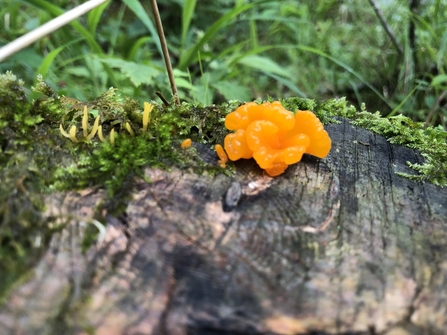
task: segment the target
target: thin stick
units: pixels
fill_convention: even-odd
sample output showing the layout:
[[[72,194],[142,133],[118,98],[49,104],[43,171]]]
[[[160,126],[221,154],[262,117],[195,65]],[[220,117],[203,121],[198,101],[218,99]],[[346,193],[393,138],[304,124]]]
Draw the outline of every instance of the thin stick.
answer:
[[[8,44],[0,49],[0,62],[36,41],[44,37],[77,18],[102,4],[108,0],[91,0],[80,5],[39,27]]]
[[[368,0],[373,9],[381,24],[384,29],[399,53],[399,54],[403,54],[403,49],[402,47],[397,40],[397,39],[390,27],[385,20],[385,19],[382,13],[373,0]]]
[[[157,91],[155,94],[160,98],[165,106],[166,107],[168,107],[170,104],[164,97],[161,92]]]
[[[169,78],[172,92],[175,97],[177,105],[180,105],[180,101],[178,95],[177,87],[176,86],[169,54],[165,37],[161,20],[159,13],[157,4],[156,0],[151,0],[150,2],[155,20],[160,41],[164,57],[165,63]]]

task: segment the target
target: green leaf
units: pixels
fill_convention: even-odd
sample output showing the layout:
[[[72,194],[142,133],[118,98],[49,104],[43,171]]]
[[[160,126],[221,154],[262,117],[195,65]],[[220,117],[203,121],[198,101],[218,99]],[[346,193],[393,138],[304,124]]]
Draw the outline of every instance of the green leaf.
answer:
[[[50,52],[44,59],[37,70],[37,74],[41,74],[43,78],[47,75],[48,71],[53,63],[54,60],[61,51],[68,46],[72,44],[77,43],[83,39],[76,39]]]
[[[439,86],[444,83],[447,82],[447,75],[445,74],[440,74],[436,76],[432,79],[431,86],[434,87]]]
[[[201,83],[198,83],[194,85],[194,90],[191,91],[195,103],[203,104],[206,105],[210,105],[213,100],[214,96],[214,92],[210,88],[207,80],[206,80]]]
[[[142,45],[150,41],[151,39],[151,37],[145,36],[140,38],[132,45],[132,46],[130,50],[127,55],[127,59],[130,60],[134,60],[136,56],[138,51],[141,49]]]
[[[71,67],[67,67],[64,71],[65,73],[80,77],[84,77],[87,78],[91,76],[91,72],[84,66],[73,66]]]
[[[260,47],[250,49],[249,51],[242,53],[238,52],[242,49],[247,45],[248,45],[249,41],[245,41],[230,47],[219,54],[217,58],[224,58],[224,56],[228,55],[227,60],[228,64],[232,67],[237,65],[238,61],[246,57],[260,54],[267,51],[275,48],[275,45],[268,45]]]
[[[221,81],[214,84],[213,83],[213,87],[217,89],[224,97],[227,100],[237,100],[245,102],[246,101],[251,101],[253,96],[249,89],[246,87],[239,85],[226,81]]]
[[[16,61],[30,67],[31,68],[36,68],[41,65],[44,59],[41,55],[41,54],[37,52],[32,48],[26,48],[26,49],[19,51],[14,57]]]
[[[162,58],[163,56],[161,45],[159,39],[158,34],[152,22],[149,17],[144,8],[138,0],[123,0],[123,1],[134,13],[142,22],[147,28],[152,36],[154,42],[161,56]]]
[[[113,68],[119,68],[122,73],[131,80],[134,85],[138,87],[142,84],[152,84],[152,79],[161,72],[158,69],[147,65],[139,64],[134,62],[126,61],[121,59],[109,58],[99,59],[103,63],[104,63]]]
[[[174,69],[173,72],[177,87],[182,88],[183,88],[193,91],[191,90],[195,90],[195,88],[191,81],[191,79],[188,73],[177,69]],[[186,78],[188,79],[183,79]]]
[[[106,1],[104,4],[100,5],[89,12],[87,16],[87,23],[89,30],[92,34],[95,34],[97,26],[102,15],[102,14],[106,8],[110,3],[110,1]]]
[[[194,62],[198,54],[206,43],[215,36],[218,31],[223,27],[231,22],[237,15],[254,7],[257,4],[248,4],[243,6],[237,7],[232,10],[228,12],[212,25],[211,25],[199,41],[185,52],[182,55],[179,62],[178,69],[185,70],[190,64]]]
[[[292,81],[272,73],[267,73],[265,74],[273,78],[279,82],[281,83],[299,96],[303,98],[307,98],[307,95],[296,86]]]
[[[385,98],[375,87],[362,77],[359,73],[354,70],[349,66],[338,59],[318,49],[301,45],[292,47],[294,48],[321,56],[331,61],[344,69],[362,82],[370,89],[384,102],[391,108],[393,107],[390,104]],[[290,46],[286,46],[287,48]]]
[[[405,103],[413,94],[421,85],[420,83],[418,86],[414,87],[412,91],[402,100],[400,104],[393,109],[387,116],[388,117],[390,117],[397,113],[400,109]]]
[[[99,113],[99,111],[95,109],[91,109],[93,110],[90,110],[90,114],[92,114],[95,119],[98,115]]]
[[[69,24],[75,28],[78,32],[87,42],[91,48],[92,52],[100,55],[104,55],[104,52],[100,45],[97,43],[95,38],[92,33],[91,33],[85,28],[76,19]],[[52,4],[45,0],[25,0],[26,2],[31,4],[49,13],[53,16],[59,16],[65,13],[65,11],[57,6]],[[109,78],[116,87],[116,82],[113,73],[110,69],[106,68],[106,71]]]
[[[183,8],[182,17],[182,32],[181,45],[183,46],[185,42],[186,36],[189,29],[190,23],[193,15],[197,0],[185,0]]]
[[[269,58],[255,55],[249,55],[244,57],[238,61],[238,63],[264,72],[276,74],[280,75],[284,77],[289,78],[290,77],[289,73]]]
[[[52,64],[55,58],[64,48],[65,47],[60,47],[52,51],[46,56],[41,64],[37,70],[37,74],[43,75],[41,76],[44,77],[47,75],[48,71]]]
[[[177,78],[178,77],[188,77],[190,76],[188,72],[182,71],[178,69],[173,69],[174,76]]]
[[[183,88],[191,90],[194,90],[194,86],[190,83],[191,82],[182,78],[175,77],[176,85],[179,88]]]

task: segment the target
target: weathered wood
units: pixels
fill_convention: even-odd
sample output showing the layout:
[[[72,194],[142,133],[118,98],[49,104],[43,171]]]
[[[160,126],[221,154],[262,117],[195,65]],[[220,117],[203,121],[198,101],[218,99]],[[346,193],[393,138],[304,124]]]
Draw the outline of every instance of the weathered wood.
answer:
[[[447,242],[447,190],[399,177],[395,171],[411,172],[404,162],[420,161],[418,154],[408,148],[391,145],[382,137],[350,125],[345,119],[342,124],[327,126],[334,148],[324,161],[306,156],[301,163],[289,168],[284,175],[273,179],[262,174],[252,161],[237,162],[237,174],[232,178],[222,175],[211,177],[178,170],[166,171],[149,169],[145,172],[152,182],[139,181],[124,214],[118,217],[101,212],[107,225],[105,237],[82,255],[80,245],[85,227],[104,195],[99,189],[74,193],[53,195],[48,200],[48,214],[69,222],[66,228],[54,237],[50,247],[29,278],[12,290],[8,304],[0,308],[0,329],[3,334],[234,334],[443,334],[447,328],[447,262],[444,255]],[[206,148],[199,148],[210,159],[218,159]],[[238,202],[238,183],[243,191]]]

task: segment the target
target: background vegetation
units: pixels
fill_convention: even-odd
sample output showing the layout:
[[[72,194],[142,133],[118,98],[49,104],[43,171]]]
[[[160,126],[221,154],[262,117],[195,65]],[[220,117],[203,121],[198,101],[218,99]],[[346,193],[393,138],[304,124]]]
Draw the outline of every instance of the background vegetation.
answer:
[[[320,101],[332,97],[346,96],[356,105],[365,101],[369,110],[379,110],[386,116],[401,112],[419,121],[446,126],[447,64],[447,0],[374,0],[318,0],[232,0],[199,1],[195,0],[158,0],[165,31],[170,49],[181,99],[205,104],[216,103],[231,99],[246,101],[269,95],[280,98],[295,96],[313,98]],[[35,82],[38,72],[61,94],[83,100],[90,100],[105,92],[110,86],[117,87],[125,94],[141,100],[156,99],[155,91],[160,91],[166,96],[171,96],[149,5],[146,1],[124,0],[108,2],[72,24],[61,29],[0,64],[0,72],[11,70],[28,83]],[[77,0],[4,0],[0,10],[0,45],[9,42],[83,1]],[[381,23],[373,7],[374,3],[381,12],[385,23]]]

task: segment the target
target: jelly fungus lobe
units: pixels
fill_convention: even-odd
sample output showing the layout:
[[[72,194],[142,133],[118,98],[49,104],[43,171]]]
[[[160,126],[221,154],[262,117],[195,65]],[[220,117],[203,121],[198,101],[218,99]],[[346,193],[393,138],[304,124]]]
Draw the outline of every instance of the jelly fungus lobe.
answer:
[[[320,158],[326,157],[331,149],[331,141],[320,120],[310,111],[302,111],[298,110],[295,114],[285,109],[279,101],[267,102],[259,105],[253,102],[244,104],[228,115],[225,120],[225,127],[236,132],[227,135],[224,140],[224,147],[229,159],[233,161],[243,158],[247,159],[254,158],[258,165],[271,176],[281,175],[289,165],[294,164],[300,161],[304,153],[310,154]],[[221,156],[216,146],[216,151],[221,159]]]
[[[183,140],[181,144],[181,148],[187,148],[191,146],[192,144],[192,140],[190,138],[186,138],[188,139]]]
[[[215,147],[216,152],[219,158],[218,163],[222,168],[225,168],[228,161],[228,157],[225,151],[221,145],[220,144],[216,144]]]

